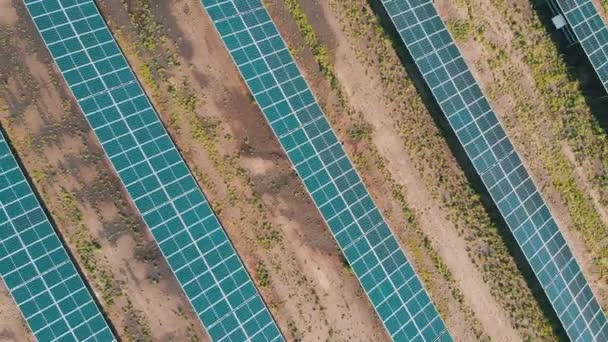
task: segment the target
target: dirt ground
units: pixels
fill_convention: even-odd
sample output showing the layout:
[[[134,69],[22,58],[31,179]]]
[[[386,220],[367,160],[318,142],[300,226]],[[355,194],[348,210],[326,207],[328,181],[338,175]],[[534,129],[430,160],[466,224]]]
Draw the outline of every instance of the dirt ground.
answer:
[[[0,341],[5,342],[35,341],[20,313],[12,300],[10,294],[2,281],[0,279]]]

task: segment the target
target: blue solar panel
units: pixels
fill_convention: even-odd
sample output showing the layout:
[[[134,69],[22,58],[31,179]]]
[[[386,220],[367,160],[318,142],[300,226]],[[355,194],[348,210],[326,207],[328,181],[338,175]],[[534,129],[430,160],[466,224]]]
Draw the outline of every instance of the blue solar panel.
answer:
[[[114,337],[104,318],[67,253],[65,248],[57,235],[10,149],[4,137],[0,131],[0,275],[37,340],[44,341],[115,341]]]
[[[422,284],[347,156],[261,1],[257,0],[203,0],[202,4],[208,13],[257,103],[337,241],[389,334],[395,341],[452,341],[451,337]]]
[[[495,114],[474,78],[436,10],[431,0],[382,0],[383,5],[455,133],[519,244],[570,338],[579,341],[608,341],[608,322],[549,210],[505,133]]]
[[[135,205],[148,227],[196,313],[213,340],[232,340],[276,341],[284,339],[277,326],[214,213],[137,80],[93,1],[89,0],[26,0],[26,6],[54,60]]]
[[[605,89],[608,91],[608,30],[592,0],[551,0],[556,4],[574,33],[583,48]]]

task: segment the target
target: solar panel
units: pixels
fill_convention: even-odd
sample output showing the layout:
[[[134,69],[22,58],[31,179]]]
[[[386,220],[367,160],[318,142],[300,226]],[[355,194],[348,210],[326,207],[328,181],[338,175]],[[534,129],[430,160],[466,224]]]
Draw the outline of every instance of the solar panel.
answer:
[[[11,151],[4,136],[0,133],[0,275],[37,340],[42,341],[115,341],[114,337],[109,327],[56,233]]]
[[[379,210],[374,203],[313,95],[267,11],[260,0],[203,0],[202,4],[211,18],[246,83],[291,162],[330,229],[389,334],[395,341],[452,341],[451,337],[422,284]]]
[[[455,133],[517,241],[571,339],[585,341],[608,341],[608,323],[581,270],[544,201],[526,170],[488,102],[474,78],[436,10],[431,0],[382,0],[383,5]]]
[[[557,5],[583,48],[606,91],[608,91],[608,30],[592,0],[552,0]]]
[[[54,60],[135,205],[148,227],[197,315],[213,340],[234,340],[275,341],[284,339],[217,218],[141,87],[92,0],[25,0],[26,6]]]

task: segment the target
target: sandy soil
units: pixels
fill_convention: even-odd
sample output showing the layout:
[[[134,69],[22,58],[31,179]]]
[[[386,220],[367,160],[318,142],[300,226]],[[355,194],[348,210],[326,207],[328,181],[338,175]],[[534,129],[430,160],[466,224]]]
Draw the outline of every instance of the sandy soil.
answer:
[[[10,342],[31,341],[35,341],[16,306],[14,303],[10,294],[1,279],[0,282],[0,342]]]
[[[111,320],[124,340],[207,340],[206,335],[189,309],[189,305],[143,224],[128,201],[87,124],[68,94],[25,10],[21,1],[0,0],[0,6],[3,16],[10,14],[10,25],[1,26],[0,38],[2,42],[0,77],[2,81],[0,96],[7,105],[8,113],[2,115],[2,123],[30,175],[57,224],[60,232],[68,241],[71,252],[75,255]],[[92,254],[86,254],[82,247],[92,240],[99,244]],[[14,306],[10,307],[3,290],[1,306],[2,310],[15,310]],[[14,334],[20,342],[25,333],[16,329]],[[66,194],[74,198],[67,201]]]
[[[17,19],[16,11],[15,10],[11,5],[9,1],[4,1],[0,3],[0,25],[10,25],[14,24]]]
[[[542,160],[535,157],[540,149],[550,146],[560,146],[562,152],[570,162],[580,189],[591,199],[590,204],[595,207],[605,225],[608,224],[605,210],[596,199],[597,195],[590,185],[582,169],[583,167],[571,152],[569,146],[552,133],[542,122],[551,119],[552,115],[538,90],[529,68],[521,55],[511,44],[514,34],[509,25],[490,1],[481,0],[476,6],[474,18],[487,21],[489,25],[484,34],[494,44],[506,51],[507,59],[497,69],[489,65],[493,57],[479,41],[471,39],[457,43],[476,77],[480,82],[485,93],[490,95],[492,104],[514,144],[548,204],[575,256],[582,265],[583,270],[593,289],[598,296],[601,303],[605,306],[608,300],[608,285],[600,281],[598,273],[593,264],[593,255],[586,246],[582,234],[573,228],[573,220],[561,194],[551,182]],[[527,103],[536,109],[537,118],[535,134],[530,134],[523,125],[517,123],[514,99],[521,93],[526,94]],[[465,12],[449,1],[441,0],[437,4],[441,16],[446,20],[461,18]],[[512,90],[496,92],[496,86],[504,82],[505,73],[519,76],[510,79],[506,82],[516,82]],[[528,1],[518,1],[518,5],[526,10],[522,13],[535,14]]]
[[[180,66],[167,66],[168,82],[186,82],[200,101],[192,117],[206,123],[213,122],[217,132],[208,144],[202,144],[194,137],[190,114],[175,111],[172,100],[165,92],[152,97],[178,146],[183,152],[191,168],[197,173],[205,191],[246,265],[256,282],[282,330],[290,340],[387,340],[382,327],[354,277],[345,271],[338,248],[274,138],[263,117],[253,102],[212,25],[197,0],[183,0],[170,4],[158,1],[151,6],[154,19],[160,23],[159,31],[167,35],[169,42],[166,48],[176,53]],[[129,60],[137,70],[151,61],[137,52],[137,40],[124,7],[117,0],[100,3],[102,10],[114,32],[120,32],[121,47],[127,51]],[[265,222],[282,237],[267,247],[260,246],[260,235],[265,234],[261,222]],[[269,282],[262,285],[257,268],[263,264],[269,275]],[[253,209],[251,203],[257,197],[261,198],[262,210]],[[244,174],[233,174],[225,165],[244,169]],[[129,5],[132,12],[137,11],[138,1],[131,1]],[[145,82],[149,94],[155,93],[152,84]],[[164,88],[165,81],[156,79],[157,84]],[[216,153],[223,157],[214,158]]]

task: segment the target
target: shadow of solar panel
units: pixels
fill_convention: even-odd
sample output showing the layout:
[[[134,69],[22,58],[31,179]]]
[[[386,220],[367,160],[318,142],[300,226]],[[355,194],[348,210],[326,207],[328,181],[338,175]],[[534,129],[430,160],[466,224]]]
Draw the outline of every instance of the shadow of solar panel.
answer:
[[[450,335],[423,286],[352,165],[266,10],[260,0],[202,0],[203,5],[213,22],[256,101],[334,236],[391,337],[397,341],[451,341]]]
[[[283,337],[215,215],[146,96],[92,0],[26,0],[27,9],[64,78],[139,212],[147,225],[195,311],[213,340],[240,341],[244,340],[265,341],[279,341]],[[243,2],[243,9],[250,10],[249,2]]]
[[[557,5],[583,48],[605,89],[608,91],[608,28],[599,13],[592,0],[550,0]]]
[[[496,116],[472,75],[443,23],[439,17],[431,0],[408,1],[404,0],[383,0],[382,3],[463,147],[525,255],[569,336],[576,341],[608,341],[608,323],[578,265],[537,189],[507,137]]]
[[[50,223],[15,158],[11,152],[4,136],[0,134],[0,274],[37,341],[115,341],[114,336],[76,269],[59,238]]]

